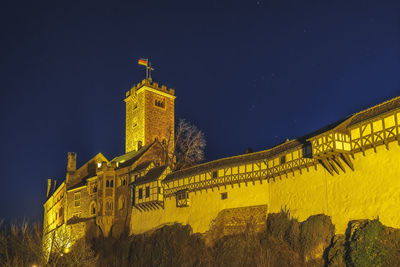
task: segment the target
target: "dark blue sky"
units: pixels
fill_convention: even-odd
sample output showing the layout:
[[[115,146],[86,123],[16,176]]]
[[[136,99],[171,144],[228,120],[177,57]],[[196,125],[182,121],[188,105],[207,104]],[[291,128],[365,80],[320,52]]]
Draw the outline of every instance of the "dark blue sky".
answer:
[[[155,81],[176,89],[176,118],[186,118],[203,130],[207,141],[206,158],[210,160],[242,153],[247,147],[263,150],[283,141],[304,135],[353,113],[400,94],[400,1],[339,1],[256,1],[161,1],[132,1],[116,4],[112,1],[7,1],[0,4],[1,53],[0,64],[1,158],[0,217],[41,219],[47,178],[64,179],[68,151],[78,152],[78,166],[101,151],[109,160],[124,152],[124,94],[133,84],[144,78],[144,69],[136,64],[139,57],[149,57],[156,69],[153,76]]]

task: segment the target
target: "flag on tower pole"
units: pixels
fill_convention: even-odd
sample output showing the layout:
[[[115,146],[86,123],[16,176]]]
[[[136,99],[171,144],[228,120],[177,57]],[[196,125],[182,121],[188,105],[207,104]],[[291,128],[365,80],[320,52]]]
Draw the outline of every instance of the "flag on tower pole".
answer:
[[[148,65],[148,59],[139,59],[138,62],[139,65],[143,65],[147,67]]]

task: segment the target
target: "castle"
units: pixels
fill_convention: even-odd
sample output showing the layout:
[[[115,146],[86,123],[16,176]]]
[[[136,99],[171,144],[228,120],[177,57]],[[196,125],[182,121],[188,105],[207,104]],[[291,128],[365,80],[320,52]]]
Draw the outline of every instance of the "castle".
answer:
[[[191,225],[194,232],[206,233],[219,222],[224,232],[243,226],[250,219],[262,226],[268,213],[278,212],[287,208],[292,215],[300,220],[304,220],[311,215],[323,213],[330,216],[338,233],[344,233],[350,220],[379,218],[386,226],[400,227],[400,96],[350,116],[343,120],[303,137],[285,142],[267,150],[216,160],[173,172],[167,162],[165,145],[174,139],[174,91],[146,79],[126,92],[126,153],[111,160],[99,153],[77,170],[75,153],[69,153],[65,181],[58,186],[48,179],[47,200],[44,204],[44,240],[50,250],[58,230],[67,230],[76,240],[89,234],[118,235],[127,230],[131,234],[139,234],[175,222]]]

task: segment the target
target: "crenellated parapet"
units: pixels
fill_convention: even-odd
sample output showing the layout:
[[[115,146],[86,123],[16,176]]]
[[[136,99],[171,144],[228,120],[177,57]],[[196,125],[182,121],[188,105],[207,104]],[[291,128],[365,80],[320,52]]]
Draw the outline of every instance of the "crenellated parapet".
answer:
[[[146,86],[160,92],[160,93],[164,93],[173,96],[175,95],[175,90],[171,88],[168,88],[164,85],[160,85],[156,82],[151,82],[147,79],[145,79],[140,82],[132,87],[129,91],[126,92],[126,97],[130,97],[129,96],[134,94],[137,91],[143,87]]]

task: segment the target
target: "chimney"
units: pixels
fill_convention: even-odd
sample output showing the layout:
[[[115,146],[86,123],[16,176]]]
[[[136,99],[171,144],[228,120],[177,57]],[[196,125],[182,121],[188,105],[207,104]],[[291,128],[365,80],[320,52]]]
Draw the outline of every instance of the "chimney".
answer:
[[[76,153],[72,152],[68,152],[68,157],[67,168],[67,172],[72,172],[76,171],[76,160],[77,156]]]
[[[49,197],[51,186],[52,180],[50,179],[48,179],[47,192],[47,197]]]

